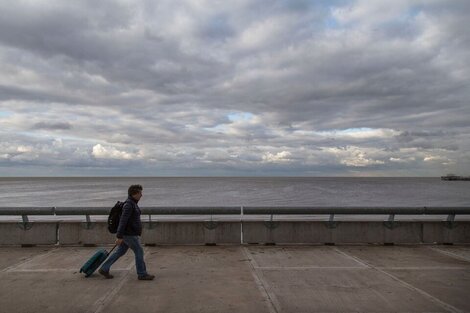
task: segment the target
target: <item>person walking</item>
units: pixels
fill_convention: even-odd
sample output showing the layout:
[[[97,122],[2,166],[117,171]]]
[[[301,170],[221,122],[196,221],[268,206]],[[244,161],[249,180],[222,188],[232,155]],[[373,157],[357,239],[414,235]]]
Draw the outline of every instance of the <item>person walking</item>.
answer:
[[[140,217],[141,213],[138,203],[142,196],[142,191],[143,189],[141,185],[131,185],[128,189],[128,197],[123,206],[119,224],[116,235],[116,245],[118,245],[116,250],[101,267],[98,272],[106,278],[110,279],[114,277],[109,273],[112,265],[130,249],[134,252],[137,275],[139,280],[152,280],[156,277],[147,273],[146,266],[144,260],[144,253],[140,241],[140,237],[142,233],[142,225]]]

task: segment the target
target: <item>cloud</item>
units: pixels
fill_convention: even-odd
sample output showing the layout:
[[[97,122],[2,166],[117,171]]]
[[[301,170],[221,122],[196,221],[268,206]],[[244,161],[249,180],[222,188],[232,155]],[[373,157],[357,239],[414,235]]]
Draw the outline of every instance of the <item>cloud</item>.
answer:
[[[335,137],[339,137],[360,138],[364,139],[369,138],[388,138],[401,135],[398,131],[391,129],[382,129],[360,128],[349,128],[351,129],[323,131],[317,132],[315,133],[322,136]]]
[[[32,152],[32,147],[26,146],[18,146],[17,149],[17,151],[21,153],[25,153]]]
[[[34,123],[33,129],[40,129],[57,130],[55,129],[62,130],[68,130],[72,128],[72,126],[70,123],[66,122],[39,122],[35,124]]]
[[[38,3],[23,1],[0,1],[0,68],[0,174],[30,171],[39,175],[52,171],[58,174],[77,173],[85,175],[122,173],[125,164],[127,173],[201,175],[220,173],[231,175],[357,175],[440,175],[444,172],[470,173],[469,87],[470,73],[469,1],[409,1],[239,1],[233,2],[183,1],[135,2],[131,1],[69,2],[49,0]]]
[[[275,154],[268,152],[263,155],[263,160],[264,162],[273,163],[279,163],[288,162],[292,159],[289,158],[293,155],[288,151],[280,151],[282,152],[274,153]]]
[[[417,160],[413,157],[407,158],[394,157],[390,157],[389,160],[392,162],[405,163],[413,161]]]
[[[376,165],[381,165],[386,163],[379,159],[375,159],[372,157],[374,154],[380,157],[382,153],[380,150],[374,149],[366,149],[358,147],[352,146],[348,146],[344,148],[325,148],[324,150],[332,155],[332,156],[337,158],[341,164],[343,164],[349,167],[364,167]]]
[[[102,158],[119,159],[128,160],[132,159],[136,157],[137,156],[133,154],[128,152],[119,150],[114,147],[105,147],[100,144],[96,144],[98,145],[93,146],[92,153],[93,156],[97,158]]]

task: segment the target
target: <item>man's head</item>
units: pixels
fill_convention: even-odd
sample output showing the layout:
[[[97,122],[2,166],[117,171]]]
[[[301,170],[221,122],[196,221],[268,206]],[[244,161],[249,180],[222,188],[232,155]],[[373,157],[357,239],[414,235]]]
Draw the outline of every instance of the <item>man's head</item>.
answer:
[[[142,196],[142,192],[143,188],[142,186],[137,184],[138,185],[131,185],[128,190],[128,195],[132,197],[132,198],[138,202]]]

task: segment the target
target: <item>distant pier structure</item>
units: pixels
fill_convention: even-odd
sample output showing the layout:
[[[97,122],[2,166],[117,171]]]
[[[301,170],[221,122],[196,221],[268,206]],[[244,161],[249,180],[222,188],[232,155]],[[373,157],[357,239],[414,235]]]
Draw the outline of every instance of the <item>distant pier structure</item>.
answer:
[[[441,180],[452,181],[470,181],[470,176],[460,176],[453,174],[448,174],[445,176],[441,176]]]

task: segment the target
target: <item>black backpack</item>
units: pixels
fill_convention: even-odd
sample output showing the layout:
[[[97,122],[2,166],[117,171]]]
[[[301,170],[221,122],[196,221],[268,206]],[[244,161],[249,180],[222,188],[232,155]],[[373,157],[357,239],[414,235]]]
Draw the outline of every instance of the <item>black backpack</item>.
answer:
[[[108,217],[108,228],[109,232],[114,234],[118,232],[117,231],[119,224],[120,218],[122,213],[122,209],[124,205],[124,202],[122,202],[118,201],[111,210]]]

